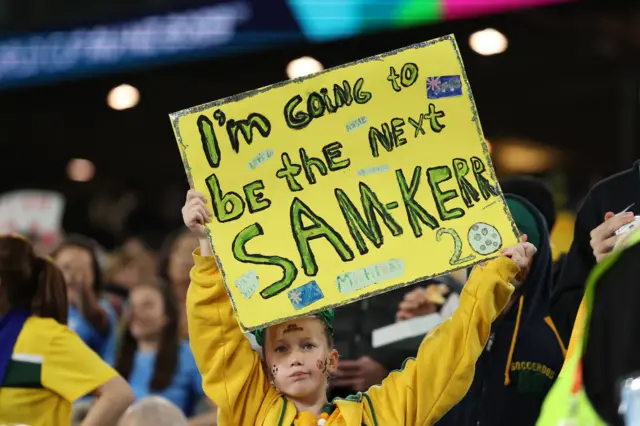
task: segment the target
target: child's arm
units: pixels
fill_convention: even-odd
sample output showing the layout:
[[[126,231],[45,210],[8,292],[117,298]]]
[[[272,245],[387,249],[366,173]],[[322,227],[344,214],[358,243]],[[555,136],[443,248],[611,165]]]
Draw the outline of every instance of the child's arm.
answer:
[[[260,409],[271,387],[263,371],[259,357],[241,331],[235,318],[231,303],[226,291],[222,277],[213,256],[202,257],[197,250],[194,254],[195,265],[191,272],[191,282],[187,295],[187,313],[190,342],[194,357],[203,380],[203,388],[206,394],[219,407],[220,423],[241,425],[255,424]]]
[[[402,371],[392,372],[383,382],[381,386],[374,386],[366,392],[368,408],[365,415],[376,418],[379,424],[432,425],[464,397],[473,381],[475,364],[482,352],[489,336],[492,322],[498,317],[509,301],[514,288],[509,282],[514,279],[520,270],[516,263],[505,257],[500,257],[474,269],[461,294],[460,304],[453,316],[427,335],[422,343],[415,360],[407,360]]]
[[[197,365],[202,377],[202,383],[205,394],[218,406],[219,424],[236,425],[256,425],[260,410],[268,394],[275,391],[271,386],[262,368],[260,359],[238,326],[222,277],[213,256],[201,256],[197,250],[194,254],[195,265],[191,272],[191,282],[187,295],[187,311],[190,345]],[[205,247],[208,252],[208,241]]]

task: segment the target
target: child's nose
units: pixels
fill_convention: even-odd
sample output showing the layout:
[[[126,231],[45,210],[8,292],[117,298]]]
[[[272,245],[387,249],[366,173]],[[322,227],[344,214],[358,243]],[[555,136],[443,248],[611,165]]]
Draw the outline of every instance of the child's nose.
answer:
[[[289,359],[290,365],[293,366],[298,366],[303,365],[301,354],[297,350],[293,350],[290,354]]]

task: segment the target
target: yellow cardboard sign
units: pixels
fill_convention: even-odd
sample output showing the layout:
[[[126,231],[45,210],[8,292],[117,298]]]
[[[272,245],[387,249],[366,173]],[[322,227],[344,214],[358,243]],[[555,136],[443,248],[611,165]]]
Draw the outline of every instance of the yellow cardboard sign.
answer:
[[[455,39],[452,35],[331,69],[319,74],[285,82],[174,113],[170,116],[191,186],[206,195],[214,216],[207,229],[242,329],[249,330],[334,307],[467,266],[497,255],[501,248],[517,243],[516,230],[499,188],[484,139],[473,98]]]

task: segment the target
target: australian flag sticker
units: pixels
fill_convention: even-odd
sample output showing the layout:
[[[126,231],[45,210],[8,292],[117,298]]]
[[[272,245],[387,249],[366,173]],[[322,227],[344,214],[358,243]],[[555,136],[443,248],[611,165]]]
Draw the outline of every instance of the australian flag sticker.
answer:
[[[298,310],[304,308],[321,299],[324,298],[324,295],[315,280],[314,280],[288,292],[288,297],[295,309]]]
[[[451,75],[449,76],[428,77],[426,82],[427,90],[427,99],[437,99],[460,96],[462,95],[462,85],[460,75]]]

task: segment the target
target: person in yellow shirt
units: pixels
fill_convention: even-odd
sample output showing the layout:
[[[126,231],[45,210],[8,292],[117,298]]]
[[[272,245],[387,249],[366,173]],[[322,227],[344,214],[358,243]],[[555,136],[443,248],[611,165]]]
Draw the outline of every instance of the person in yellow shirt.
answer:
[[[118,374],[95,353],[85,345],[79,337],[63,324],[67,315],[66,286],[61,272],[52,261],[36,256],[30,243],[21,237],[0,235],[0,424],[23,424],[31,426],[69,425],[71,418],[72,402],[91,392],[98,398],[84,421],[82,426],[98,426],[115,425],[121,415],[134,398],[130,387]]]
[[[401,371],[393,372],[380,384],[346,399],[336,399],[332,405],[327,402],[327,378],[337,370],[338,352],[332,347],[331,311],[274,325],[256,334],[258,342],[263,346],[264,364],[240,330],[220,272],[210,248],[204,226],[212,217],[202,194],[190,189],[183,211],[185,225],[200,239],[200,248],[194,252],[195,263],[187,296],[187,313],[190,342],[195,360],[202,375],[204,392],[218,405],[218,426],[316,426],[432,425],[460,400],[468,390],[473,378],[475,363],[487,342],[492,321],[500,315],[514,291],[511,280],[523,281],[536,248],[529,243],[524,242],[504,250],[502,256],[474,269],[461,295],[460,305],[453,317],[426,336],[415,359],[407,360]]]

